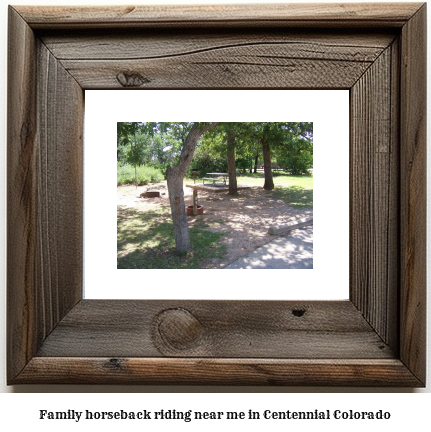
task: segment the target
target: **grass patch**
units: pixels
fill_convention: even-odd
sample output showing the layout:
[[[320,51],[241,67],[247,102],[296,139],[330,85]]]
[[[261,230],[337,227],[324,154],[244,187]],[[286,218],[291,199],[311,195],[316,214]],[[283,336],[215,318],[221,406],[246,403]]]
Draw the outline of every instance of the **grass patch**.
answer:
[[[294,176],[281,171],[278,171],[273,173],[274,190],[270,192],[274,198],[282,200],[291,206],[298,209],[313,208],[313,176]],[[248,173],[238,178],[238,183],[243,183],[252,186],[263,186],[264,182],[264,174],[262,173],[250,174]]]
[[[294,176],[283,172],[279,172],[277,176],[274,179],[274,183],[276,187],[280,186],[287,187],[292,187],[292,186],[313,190],[313,176]]]
[[[142,166],[138,166],[136,169],[136,179],[138,185],[145,185],[151,183],[156,183],[162,181],[164,178],[163,173],[158,169],[151,167]],[[117,163],[117,185],[131,184],[135,184],[135,169],[133,165],[127,164],[120,166]]]
[[[299,186],[292,186],[288,187],[282,186],[277,186],[275,190],[271,191],[274,198],[282,200],[292,207],[300,209],[311,208],[313,207],[313,190],[304,188]]]
[[[212,258],[222,259],[226,251],[226,246],[219,243],[224,234],[218,233],[213,233],[195,228],[189,228],[191,245],[191,251],[186,254],[180,254],[176,251],[173,224],[168,210],[163,209],[141,212],[131,208],[117,210],[117,269],[185,269],[210,268]]]
[[[275,186],[283,186],[288,187],[293,186],[297,186],[301,187],[305,189],[313,189],[313,176],[294,176],[289,174],[282,171],[273,172],[273,181]],[[244,174],[237,178],[238,183],[242,183],[254,186],[263,186],[264,182],[264,172],[253,174]]]

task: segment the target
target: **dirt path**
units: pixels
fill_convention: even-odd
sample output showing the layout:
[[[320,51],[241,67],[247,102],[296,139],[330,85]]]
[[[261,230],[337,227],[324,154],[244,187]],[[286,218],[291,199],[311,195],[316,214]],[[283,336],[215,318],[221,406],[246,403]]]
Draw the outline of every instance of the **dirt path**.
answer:
[[[222,268],[241,257],[274,239],[275,238],[267,233],[269,227],[284,224],[288,222],[312,216],[313,210],[294,209],[279,199],[275,199],[270,191],[266,191],[259,187],[240,190],[238,196],[231,196],[226,192],[220,192],[216,193],[204,191],[198,191],[198,203],[204,207],[204,215],[188,216],[189,226],[216,232],[227,233],[222,242],[227,245],[227,257],[223,260],[213,260],[211,268]],[[134,188],[136,186],[121,186],[117,188],[117,206],[125,207],[133,207],[140,211],[144,211],[158,206],[169,207],[169,201],[167,189],[165,183],[161,183]],[[140,194],[148,189],[156,189],[165,194],[159,198],[141,198]],[[192,205],[192,188],[184,187],[186,205]]]

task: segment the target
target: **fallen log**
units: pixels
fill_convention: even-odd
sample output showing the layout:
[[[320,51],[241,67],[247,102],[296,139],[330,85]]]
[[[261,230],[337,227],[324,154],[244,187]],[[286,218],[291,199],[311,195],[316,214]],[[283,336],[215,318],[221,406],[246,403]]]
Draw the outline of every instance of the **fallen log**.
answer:
[[[149,198],[160,197],[161,194],[160,191],[156,190],[147,190],[147,191],[140,194],[140,197],[145,198]]]

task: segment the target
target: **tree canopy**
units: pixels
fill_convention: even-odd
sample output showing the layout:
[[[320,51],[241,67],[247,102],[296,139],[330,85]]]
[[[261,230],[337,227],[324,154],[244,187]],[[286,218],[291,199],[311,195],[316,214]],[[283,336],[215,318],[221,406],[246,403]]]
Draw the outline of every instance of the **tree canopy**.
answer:
[[[219,124],[210,132],[203,135],[197,145],[196,151],[191,167],[199,170],[202,176],[207,171],[227,171],[228,145],[227,130],[235,130],[235,165],[238,170],[256,170],[261,164],[265,165],[265,155],[269,161],[266,166],[271,167],[274,163],[295,175],[306,175],[313,166],[313,125],[309,122],[289,122],[285,123],[267,122],[231,122]],[[194,123],[189,122],[172,123],[164,122],[133,122],[118,122],[117,127],[117,159],[119,163],[125,163],[152,166],[166,172],[167,166],[176,164],[188,133]],[[201,122],[201,128],[206,124]]]

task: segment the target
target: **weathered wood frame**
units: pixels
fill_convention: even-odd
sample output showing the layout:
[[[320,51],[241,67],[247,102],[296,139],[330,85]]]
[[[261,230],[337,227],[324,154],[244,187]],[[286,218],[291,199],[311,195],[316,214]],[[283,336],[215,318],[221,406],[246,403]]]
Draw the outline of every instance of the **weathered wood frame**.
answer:
[[[426,4],[308,4],[263,6],[66,8],[62,7],[9,7],[8,96],[7,325],[8,384],[30,383],[239,384],[365,386],[425,386],[425,224],[426,135],[425,66]],[[111,89],[125,88],[333,88],[350,89],[351,128],[350,151],[350,297],[348,301],[117,301],[82,300],[82,148],[84,89]]]

